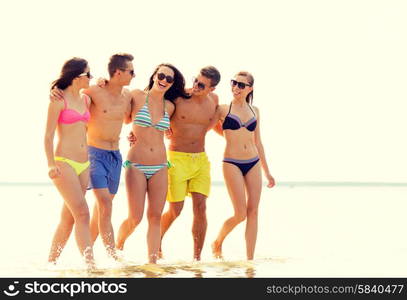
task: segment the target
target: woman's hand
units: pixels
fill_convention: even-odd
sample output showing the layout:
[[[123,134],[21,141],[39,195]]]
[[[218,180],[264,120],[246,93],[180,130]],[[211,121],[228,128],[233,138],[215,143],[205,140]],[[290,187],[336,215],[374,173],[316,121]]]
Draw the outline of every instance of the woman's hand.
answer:
[[[56,166],[51,166],[53,167],[49,167],[48,174],[48,175],[51,179],[55,179],[61,175],[60,169]]]
[[[275,181],[273,177],[272,178],[271,174],[266,174],[266,177],[268,182],[267,187],[270,188],[274,187],[275,185]]]

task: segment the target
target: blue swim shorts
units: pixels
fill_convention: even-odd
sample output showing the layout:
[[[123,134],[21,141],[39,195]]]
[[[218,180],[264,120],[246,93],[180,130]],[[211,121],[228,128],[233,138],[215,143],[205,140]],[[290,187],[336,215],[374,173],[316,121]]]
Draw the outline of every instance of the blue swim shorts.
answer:
[[[108,150],[97,148],[92,146],[88,146],[88,152],[90,164],[90,178],[89,189],[93,189],[108,188],[111,194],[116,194],[119,186],[121,172],[122,162],[122,157],[119,150]]]

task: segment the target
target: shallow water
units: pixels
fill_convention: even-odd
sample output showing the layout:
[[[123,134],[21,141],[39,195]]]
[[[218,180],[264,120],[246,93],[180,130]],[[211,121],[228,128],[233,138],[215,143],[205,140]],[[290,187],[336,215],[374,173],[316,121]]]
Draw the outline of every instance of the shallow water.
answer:
[[[90,274],[85,270],[72,235],[56,267],[47,264],[47,257],[52,236],[58,221],[62,200],[53,185],[0,185],[3,200],[0,205],[1,235],[3,239],[0,260],[0,276],[5,277],[407,277],[407,242],[405,238],[407,202],[407,186],[352,186],[284,185],[270,189],[264,188],[260,205],[258,237],[254,261],[245,261],[244,223],[238,225],[226,239],[223,246],[223,261],[212,258],[210,246],[225,219],[232,215],[232,207],[224,185],[214,185],[207,203],[208,229],[201,262],[192,261],[193,248],[191,231],[192,219],[191,199],[187,199],[182,213],[167,233],[163,241],[164,258],[156,265],[147,265],[146,232],[147,223],[145,218],[126,243],[121,262],[114,262],[107,257],[99,238],[94,248],[98,269]],[[113,224],[115,232],[127,214],[127,206],[123,184],[114,201]],[[90,191],[87,196],[89,206],[93,207],[93,195]]]

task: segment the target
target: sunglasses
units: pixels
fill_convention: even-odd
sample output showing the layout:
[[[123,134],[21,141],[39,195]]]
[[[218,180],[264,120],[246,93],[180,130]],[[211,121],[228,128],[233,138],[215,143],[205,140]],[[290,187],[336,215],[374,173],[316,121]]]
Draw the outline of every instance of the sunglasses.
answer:
[[[242,83],[244,82],[239,82],[235,80],[233,80],[232,78],[231,83],[232,86],[236,86],[237,85],[239,89],[243,89],[247,86],[251,86],[250,84]]]
[[[80,74],[79,73],[78,77],[84,77],[85,76],[90,79],[94,77],[89,73],[91,72],[85,72]]]
[[[171,84],[172,82],[173,84],[174,78],[172,76],[166,75],[163,73],[157,73],[157,77],[159,81],[160,79],[160,81],[166,79],[167,83]]]
[[[203,83],[199,81],[197,80],[199,79],[193,78],[194,82],[194,85],[197,84],[197,86],[200,90],[204,90],[206,87],[207,86]]]
[[[119,69],[124,72],[127,71],[129,71],[129,73],[133,78],[135,75],[135,73],[133,69]]]

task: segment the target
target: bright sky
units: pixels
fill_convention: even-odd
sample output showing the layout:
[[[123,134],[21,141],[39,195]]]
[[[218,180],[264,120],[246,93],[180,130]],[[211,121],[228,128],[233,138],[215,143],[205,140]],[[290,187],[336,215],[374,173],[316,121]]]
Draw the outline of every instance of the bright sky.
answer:
[[[304,180],[407,181],[406,103],[407,97],[407,1],[343,0],[219,1],[213,0],[199,1],[120,1],[41,1],[15,0],[0,3],[1,52],[0,61],[1,68],[0,77],[3,108],[0,113],[2,139],[0,181],[48,181],[43,139],[50,82],[56,78],[64,61],[77,55],[88,60],[95,77],[107,76],[107,59],[116,52],[129,52],[135,56],[134,64],[137,76],[129,88],[144,88],[154,67],[161,62],[170,62],[181,70],[188,81],[203,66],[214,65],[221,71],[222,79],[217,89],[222,103],[228,103],[231,99],[229,80],[238,70],[249,70],[255,77],[254,104],[260,108],[262,119],[261,127],[263,140],[269,165],[277,181]],[[221,161],[224,145],[223,139],[212,132],[207,137],[207,151],[212,163],[213,180],[222,180]],[[125,126],[122,135],[122,153],[125,157],[128,148],[124,140],[130,128]]]

